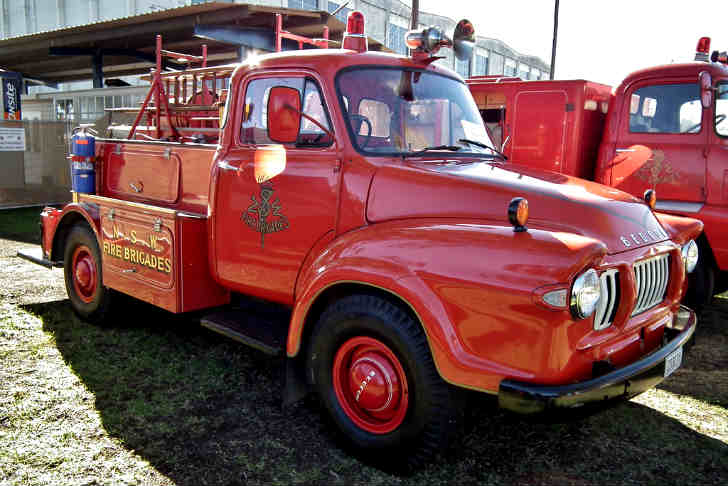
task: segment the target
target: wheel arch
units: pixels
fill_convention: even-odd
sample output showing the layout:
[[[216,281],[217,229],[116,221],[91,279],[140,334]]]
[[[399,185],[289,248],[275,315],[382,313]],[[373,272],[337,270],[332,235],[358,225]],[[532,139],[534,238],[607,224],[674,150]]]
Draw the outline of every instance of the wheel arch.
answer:
[[[301,349],[306,349],[315,324],[327,307],[336,301],[347,296],[360,294],[377,296],[399,307],[421,326],[427,337],[427,330],[419,314],[411,303],[395,291],[372,283],[352,280],[353,281],[340,281],[331,283],[318,290],[299,319],[293,318],[291,322],[296,322],[301,331],[295,341],[289,336],[287,351],[289,357],[295,357],[299,355]],[[428,344],[432,353],[432,347],[428,339]]]
[[[63,261],[65,243],[69,233],[73,227],[80,223],[88,226],[99,241],[99,232],[98,234],[99,222],[98,211],[93,207],[83,204],[69,204],[64,209],[54,233],[51,251],[51,259],[55,261]]]

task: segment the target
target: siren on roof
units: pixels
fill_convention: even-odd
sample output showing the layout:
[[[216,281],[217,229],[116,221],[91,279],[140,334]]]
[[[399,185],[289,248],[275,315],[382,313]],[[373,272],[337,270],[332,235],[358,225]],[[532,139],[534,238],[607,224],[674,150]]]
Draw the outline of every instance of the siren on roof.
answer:
[[[368,50],[367,39],[365,33],[365,24],[364,15],[358,11],[353,11],[348,15],[347,22],[347,30],[343,38],[343,48],[353,50],[359,52],[365,52]]]
[[[408,31],[405,36],[405,42],[408,48],[414,51],[414,58],[422,58],[434,56],[442,47],[449,47],[454,49],[457,59],[462,60],[470,59],[475,43],[475,34],[473,24],[464,18],[456,26],[452,39],[445,35],[442,29],[436,26],[432,26],[422,29]]]

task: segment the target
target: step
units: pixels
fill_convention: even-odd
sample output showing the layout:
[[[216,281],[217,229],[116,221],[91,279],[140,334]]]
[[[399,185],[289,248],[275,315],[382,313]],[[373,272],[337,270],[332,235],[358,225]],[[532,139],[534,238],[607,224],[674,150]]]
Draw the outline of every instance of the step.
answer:
[[[285,314],[266,312],[256,312],[250,308],[232,308],[204,316],[201,320],[201,325],[234,340],[250,346],[270,355],[279,356],[284,353],[288,330],[289,320],[285,318]]]

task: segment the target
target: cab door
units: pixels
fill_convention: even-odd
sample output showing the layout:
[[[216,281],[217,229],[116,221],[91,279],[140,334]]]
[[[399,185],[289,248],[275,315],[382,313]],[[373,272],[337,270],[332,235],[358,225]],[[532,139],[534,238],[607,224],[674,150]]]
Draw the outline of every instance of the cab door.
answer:
[[[222,283],[239,292],[284,303],[292,303],[295,284],[299,269],[313,245],[335,228],[340,162],[332,138],[313,123],[303,120],[297,143],[278,145],[267,136],[267,98],[271,88],[278,86],[292,87],[299,91],[302,102],[302,111],[327,127],[332,127],[319,82],[312,76],[303,74],[294,75],[270,74],[249,78],[245,84],[243,99],[238,101],[243,113],[238,141],[225,158],[219,161],[214,228],[217,273]]]
[[[697,79],[677,79],[637,83],[627,91],[620,111],[621,115],[615,153],[611,162],[613,185],[640,198],[646,189],[651,188],[656,190],[660,204],[664,208],[696,207],[706,199],[706,146],[710,125],[707,110],[703,110],[700,99],[700,89]]]

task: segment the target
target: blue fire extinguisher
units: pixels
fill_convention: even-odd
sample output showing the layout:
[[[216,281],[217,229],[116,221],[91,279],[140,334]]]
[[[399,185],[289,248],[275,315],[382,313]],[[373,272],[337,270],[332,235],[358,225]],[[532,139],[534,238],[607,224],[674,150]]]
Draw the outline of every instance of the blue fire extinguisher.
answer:
[[[78,127],[74,128],[72,132],[71,157],[72,191],[78,193],[95,194],[95,139],[96,131],[90,128],[94,124],[82,124]]]

